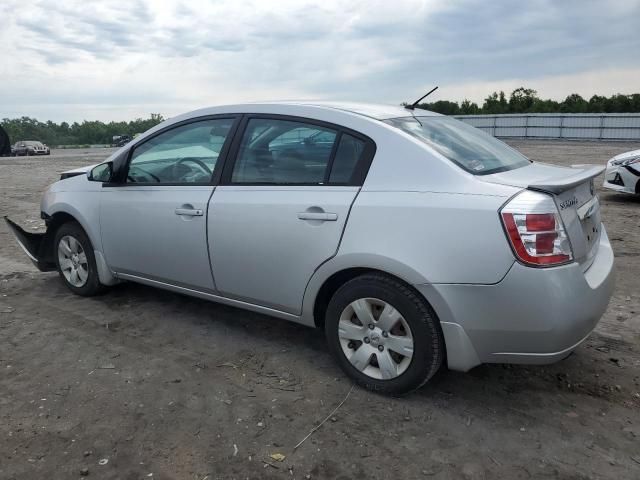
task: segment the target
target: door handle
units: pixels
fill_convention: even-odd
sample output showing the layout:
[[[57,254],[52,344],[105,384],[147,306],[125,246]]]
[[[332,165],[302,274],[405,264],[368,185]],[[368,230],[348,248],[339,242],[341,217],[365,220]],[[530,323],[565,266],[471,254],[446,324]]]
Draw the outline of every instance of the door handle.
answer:
[[[185,216],[203,216],[203,210],[199,209],[185,208],[177,208],[175,209],[175,213],[176,215]]]
[[[315,212],[299,212],[296,217],[301,220],[309,220],[330,221],[337,221],[338,217],[337,213]]]

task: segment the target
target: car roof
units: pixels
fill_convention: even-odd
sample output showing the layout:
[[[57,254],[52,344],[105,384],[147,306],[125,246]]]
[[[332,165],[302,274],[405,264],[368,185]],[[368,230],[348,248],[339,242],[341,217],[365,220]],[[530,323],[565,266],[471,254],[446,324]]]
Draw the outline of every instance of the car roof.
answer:
[[[309,107],[316,107],[322,109],[328,109],[339,110],[357,114],[379,120],[411,116],[439,116],[440,114],[426,110],[420,109],[411,110],[399,105],[395,105],[368,103],[328,101],[296,100],[286,100],[284,101],[260,102],[251,103],[253,104],[268,105],[295,105]]]
[[[188,112],[173,118],[174,121],[192,117],[199,115],[226,113],[255,113],[259,113],[265,113],[272,106],[275,114],[284,109],[290,112],[292,108],[299,108],[309,115],[313,110],[322,111],[336,111],[354,114],[376,120],[384,120],[388,119],[415,116],[442,116],[437,113],[421,109],[410,110],[400,105],[393,105],[366,103],[299,100],[287,100],[283,101],[268,101],[252,102],[237,104],[217,105]]]

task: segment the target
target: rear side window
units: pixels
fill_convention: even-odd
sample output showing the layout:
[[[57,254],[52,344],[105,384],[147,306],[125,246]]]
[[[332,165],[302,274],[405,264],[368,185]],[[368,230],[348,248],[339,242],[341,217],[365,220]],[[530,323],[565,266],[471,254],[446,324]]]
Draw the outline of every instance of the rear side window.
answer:
[[[302,122],[273,119],[250,119],[246,127],[231,177],[232,183],[241,184],[322,184],[325,180],[326,173],[332,157],[334,145],[339,133],[331,129]]]
[[[441,154],[467,171],[477,175],[483,175],[515,169],[530,164],[529,160],[521,154],[507,145],[482,131],[455,119],[443,116],[434,116],[430,117],[406,117],[387,120],[386,122],[412,135],[433,148]]]
[[[357,166],[363,156],[365,148],[365,142],[346,133],[341,135],[340,142],[338,146],[329,179],[330,183],[349,183],[351,182]]]

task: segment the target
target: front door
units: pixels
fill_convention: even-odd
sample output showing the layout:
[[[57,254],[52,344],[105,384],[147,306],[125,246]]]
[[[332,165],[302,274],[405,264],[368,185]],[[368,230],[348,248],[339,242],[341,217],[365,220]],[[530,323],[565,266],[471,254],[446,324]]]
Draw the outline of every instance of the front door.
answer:
[[[300,120],[252,117],[248,119],[237,150],[236,161],[225,168],[221,185],[214,191],[209,210],[209,244],[214,275],[219,292],[226,296],[296,314],[300,312],[305,288],[315,269],[336,253],[350,208],[359,190],[355,172],[365,154],[365,140],[326,125]]]
[[[207,244],[207,207],[213,191],[212,177],[216,166],[221,160],[234,122],[233,118],[210,118],[173,127],[135,146],[120,182],[114,186],[105,186],[102,192],[100,218],[102,240],[106,261],[114,271],[124,277],[128,275],[204,291],[216,291],[211,272]]]

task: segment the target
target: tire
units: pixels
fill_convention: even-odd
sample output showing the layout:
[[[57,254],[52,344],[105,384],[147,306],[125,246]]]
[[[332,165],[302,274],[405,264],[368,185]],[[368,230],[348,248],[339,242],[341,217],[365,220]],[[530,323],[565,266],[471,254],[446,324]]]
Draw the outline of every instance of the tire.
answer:
[[[69,222],[60,226],[56,232],[54,240],[54,256],[58,272],[65,285],[74,293],[81,296],[93,296],[103,292],[105,288],[99,281],[96,263],[93,248],[89,239],[80,225],[74,222]],[[73,275],[74,268],[77,273]]]
[[[339,288],[330,300],[325,316],[325,332],[329,347],[344,372],[358,384],[367,389],[385,394],[402,395],[418,389],[436,374],[442,365],[445,355],[445,346],[442,331],[435,313],[425,299],[417,292],[402,282],[384,274],[371,273],[354,278]],[[355,310],[368,314],[373,312],[372,329],[359,318]],[[393,325],[388,332],[382,329],[389,325]],[[362,334],[363,341],[355,339]],[[364,347],[362,355],[356,355]],[[403,354],[397,353],[404,348]],[[369,305],[363,311],[363,305]],[[407,347],[411,344],[412,350]]]

